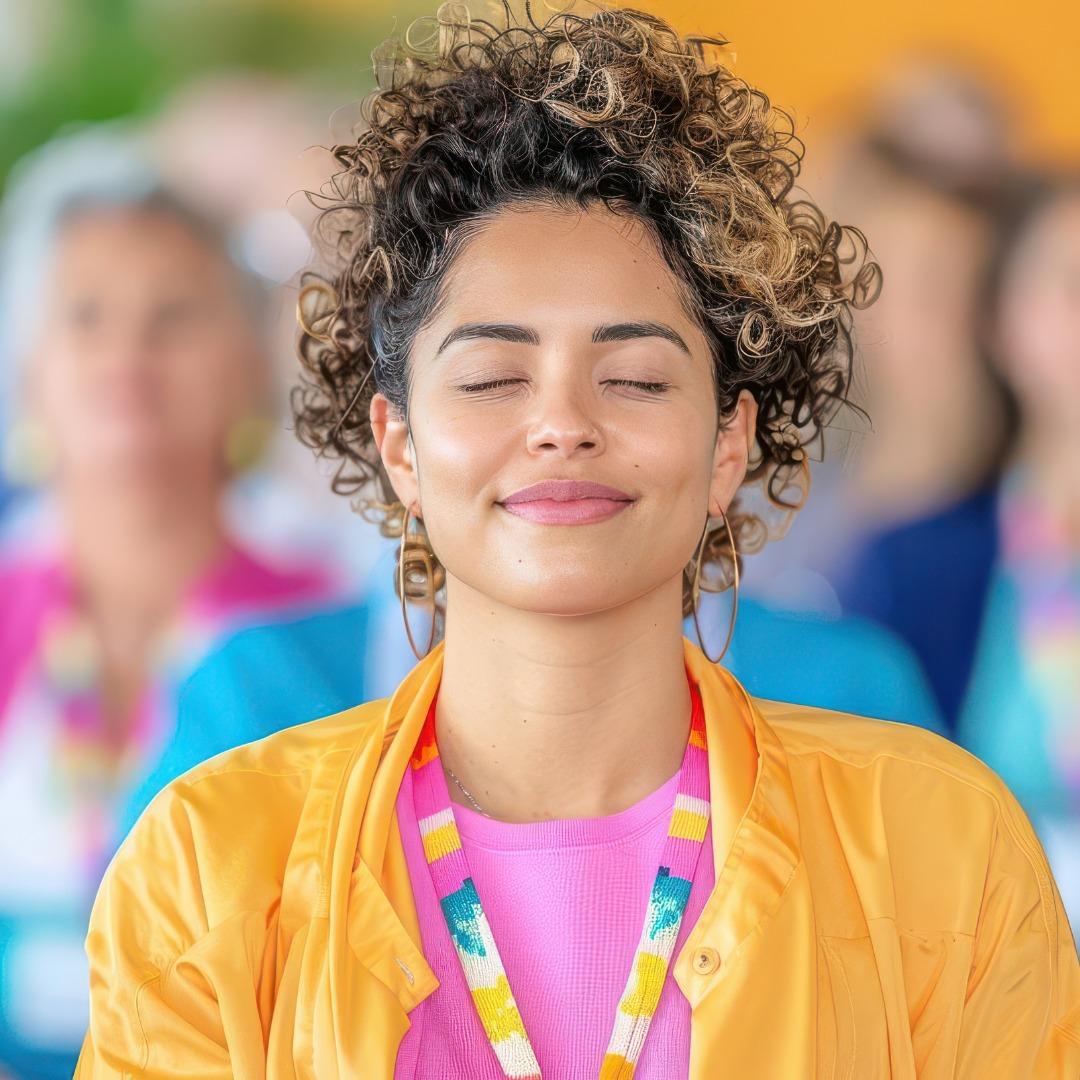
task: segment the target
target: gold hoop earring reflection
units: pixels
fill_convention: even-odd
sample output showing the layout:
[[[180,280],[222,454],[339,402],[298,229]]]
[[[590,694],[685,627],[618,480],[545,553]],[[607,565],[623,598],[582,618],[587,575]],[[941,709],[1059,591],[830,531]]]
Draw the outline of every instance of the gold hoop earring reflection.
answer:
[[[433,647],[436,629],[436,620],[434,587],[434,566],[433,555],[425,538],[417,533],[409,534],[409,523],[413,516],[407,507],[403,507],[402,528],[397,563],[397,582],[403,620],[409,643],[418,660],[422,660]],[[420,596],[428,602],[428,589],[431,588],[430,605],[432,619],[428,642],[423,654],[418,650],[412,634],[407,611],[407,596],[415,597],[417,586],[422,586],[424,591]]]
[[[720,513],[727,536],[731,555],[733,570],[733,607],[727,635],[722,649],[715,659],[709,656],[706,650],[698,618],[698,601],[700,593],[700,577],[710,518],[707,518],[698,547],[698,551],[692,587],[692,611],[694,624],[699,646],[708,660],[718,665],[728,650],[733,636],[738,608],[739,574],[738,555],[729,521],[725,512],[721,509]]]
[[[305,283],[299,290],[296,308],[296,318],[302,332],[314,339],[324,343],[329,343],[333,341],[332,335],[325,329],[320,329],[315,326],[315,322],[320,320],[329,328],[334,311],[340,302],[337,292],[325,282],[319,281]],[[310,313],[308,308],[315,308]]]

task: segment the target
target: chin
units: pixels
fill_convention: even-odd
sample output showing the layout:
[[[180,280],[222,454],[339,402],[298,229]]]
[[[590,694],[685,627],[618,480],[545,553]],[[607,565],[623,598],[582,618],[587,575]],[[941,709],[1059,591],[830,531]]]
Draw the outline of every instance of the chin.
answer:
[[[518,611],[569,617],[595,615],[617,609],[661,588],[677,577],[681,584],[682,566],[673,560],[670,567],[665,559],[643,560],[641,564],[627,565],[627,559],[612,559],[610,549],[568,551],[565,545],[556,551],[471,552],[469,557],[459,548],[451,554],[450,565],[444,564],[448,579],[447,605],[453,607],[453,592],[462,586],[476,597],[486,597],[495,603]],[[466,573],[455,572],[463,565]]]
[[[628,582],[615,582],[610,570],[587,576],[569,575],[564,571],[553,571],[545,577],[535,577],[512,588],[503,587],[497,597],[509,606],[539,614],[569,617],[582,617],[599,614],[622,607],[650,590],[655,585],[645,584],[635,589]]]

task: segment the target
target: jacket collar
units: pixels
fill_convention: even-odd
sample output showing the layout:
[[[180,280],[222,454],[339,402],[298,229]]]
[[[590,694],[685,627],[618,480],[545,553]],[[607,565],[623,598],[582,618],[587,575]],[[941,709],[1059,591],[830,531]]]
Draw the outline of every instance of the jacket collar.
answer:
[[[347,964],[357,960],[382,982],[408,1013],[440,985],[421,951],[419,926],[396,818],[395,806],[398,789],[441,678],[443,649],[440,643],[410,672],[387,702],[381,720],[381,737],[368,737],[354,752],[335,812],[328,826],[335,831],[332,882],[348,882],[348,887],[330,887],[330,970],[337,969],[337,986],[348,984]],[[343,948],[342,937],[347,938],[350,948]]]
[[[727,671],[710,662],[694,644],[684,638],[685,666],[701,693],[708,739],[714,864],[718,868],[716,887],[673,967],[674,976],[693,1007],[703,994],[706,984],[694,968],[694,957],[703,947],[715,950],[723,963],[778,905],[800,861],[796,804],[786,754],[778,738],[741,685]],[[443,654],[441,643],[413,669],[388,701],[382,719],[382,741],[370,740],[354,752],[331,827],[337,826],[332,873],[333,881],[351,880],[350,888],[330,890],[331,942],[339,940],[333,926],[345,927],[351,954],[385,984],[407,1013],[440,985],[422,953],[417,917],[394,811],[397,792],[441,677]]]
[[[729,672],[708,660],[697,646],[683,639],[688,672],[700,689],[704,708],[710,767],[710,794],[716,885],[671,972],[693,1008],[715,982],[697,971],[693,960],[704,949],[715,951],[722,967],[752,933],[762,928],[776,910],[801,861],[798,814],[787,755],[777,735],[740,683]]]

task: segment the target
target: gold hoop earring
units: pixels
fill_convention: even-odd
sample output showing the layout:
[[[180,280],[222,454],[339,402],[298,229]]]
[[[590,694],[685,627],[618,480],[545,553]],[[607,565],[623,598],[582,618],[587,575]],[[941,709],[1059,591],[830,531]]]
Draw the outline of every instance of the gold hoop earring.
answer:
[[[423,660],[434,644],[436,625],[434,593],[431,597],[431,607],[432,621],[427,646],[424,653],[420,653],[411,632],[407,610],[406,598],[410,575],[415,579],[416,570],[422,570],[424,584],[434,586],[434,572],[433,555],[424,539],[414,532],[411,539],[408,529],[410,520],[413,516],[408,508],[403,506],[402,528],[397,563],[397,582],[401,603],[402,615],[409,643],[418,660]]]
[[[692,613],[699,646],[702,652],[711,663],[719,664],[728,650],[733,636],[738,608],[739,574],[738,555],[729,521],[725,512],[721,508],[720,513],[727,536],[732,559],[733,573],[733,605],[730,623],[724,645],[718,657],[714,659],[707,654],[698,619],[698,600],[700,593],[700,579],[703,557],[710,519],[707,517],[699,545],[692,587]]]
[[[57,449],[55,440],[46,426],[32,416],[27,416],[13,422],[0,443],[0,473],[17,486],[41,487],[53,480],[57,467]]]

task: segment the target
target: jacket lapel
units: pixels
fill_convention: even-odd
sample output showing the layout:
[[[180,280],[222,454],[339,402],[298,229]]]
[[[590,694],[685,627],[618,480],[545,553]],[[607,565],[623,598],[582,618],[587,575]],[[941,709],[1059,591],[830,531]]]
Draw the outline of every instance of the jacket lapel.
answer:
[[[716,887],[674,965],[672,973],[693,1008],[691,1078],[707,1077],[706,1063],[723,1060],[733,1076],[755,1078],[807,1075],[807,1063],[814,1061],[815,969],[816,941],[807,878],[802,864],[795,796],[785,751],[780,741],[740,684],[686,641],[687,668],[698,684],[704,704],[709,753]]]
[[[440,645],[409,674],[385,707],[382,738],[368,738],[356,752],[329,825],[334,844],[329,880],[324,884],[329,897],[328,980],[327,1052],[331,1048],[342,1078],[392,1078],[398,1046],[409,1026],[408,1013],[440,985],[421,951],[418,923],[394,809],[401,780],[441,677],[442,650]]]

